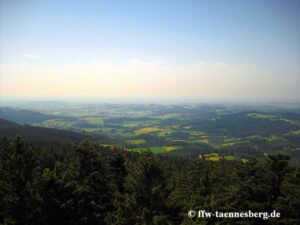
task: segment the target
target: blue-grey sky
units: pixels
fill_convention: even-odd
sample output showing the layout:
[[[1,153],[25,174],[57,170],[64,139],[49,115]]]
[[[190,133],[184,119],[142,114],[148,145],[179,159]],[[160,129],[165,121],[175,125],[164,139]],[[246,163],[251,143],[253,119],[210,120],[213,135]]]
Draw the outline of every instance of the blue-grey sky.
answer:
[[[1,65],[0,76],[0,96],[5,97],[133,97],[182,97],[222,99],[233,99],[300,100],[300,14],[300,1],[254,0],[208,1],[175,1],[162,0],[158,1],[101,0],[73,1],[53,0],[49,1],[31,0],[0,0],[1,4],[0,29],[0,60]]]

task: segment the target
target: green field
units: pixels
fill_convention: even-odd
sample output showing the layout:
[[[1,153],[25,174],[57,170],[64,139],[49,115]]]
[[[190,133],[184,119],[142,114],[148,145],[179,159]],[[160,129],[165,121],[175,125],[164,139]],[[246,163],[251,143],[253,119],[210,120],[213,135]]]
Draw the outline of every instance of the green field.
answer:
[[[239,105],[238,107],[221,105],[210,106],[202,105],[157,105],[106,104],[85,107],[82,105],[75,105],[69,108],[68,107],[52,108],[45,112],[52,117],[39,122],[35,122],[33,125],[70,130],[78,132],[84,132],[95,137],[98,135],[104,135],[112,139],[116,145],[122,147],[136,151],[144,151],[148,148],[152,151],[158,153],[164,153],[166,152],[175,153],[179,150],[188,152],[195,157],[203,152],[207,153],[208,149],[212,152],[223,152],[226,157],[228,151],[245,156],[253,154],[263,156],[262,152],[271,152],[275,149],[282,149],[296,155],[296,149],[300,148],[300,144],[296,137],[300,135],[300,119],[298,114],[282,114],[266,110],[261,112],[254,107],[252,111],[247,107],[244,112]],[[211,158],[215,161],[218,157],[216,156]],[[247,149],[246,153],[243,152]]]
[[[143,139],[134,139],[130,140],[127,140],[127,143],[131,144],[138,145],[146,143],[147,142]]]
[[[154,147],[138,147],[129,149],[130,151],[141,152],[149,151],[155,153],[164,153],[169,152],[179,149],[183,148],[180,146],[166,146],[158,147],[160,146],[156,146]]]

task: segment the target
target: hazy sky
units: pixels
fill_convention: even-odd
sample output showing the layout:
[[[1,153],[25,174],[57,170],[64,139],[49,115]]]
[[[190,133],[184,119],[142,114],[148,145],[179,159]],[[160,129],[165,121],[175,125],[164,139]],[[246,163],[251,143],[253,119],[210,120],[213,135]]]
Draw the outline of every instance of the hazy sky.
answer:
[[[300,1],[255,0],[223,1],[203,0],[161,1],[98,0],[66,1],[60,0],[0,0],[0,97],[39,98],[106,98],[184,98],[244,100],[300,101]]]

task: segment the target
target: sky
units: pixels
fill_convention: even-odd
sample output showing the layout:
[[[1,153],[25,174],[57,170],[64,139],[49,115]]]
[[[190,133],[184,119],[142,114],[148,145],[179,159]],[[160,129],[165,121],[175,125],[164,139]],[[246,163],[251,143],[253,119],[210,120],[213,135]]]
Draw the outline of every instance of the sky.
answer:
[[[0,0],[0,99],[16,98],[20,99],[105,98],[191,99],[208,100],[294,101],[300,101],[300,1],[236,0],[225,1],[217,0],[198,1],[186,0],[135,1],[125,0],[85,0],[80,1],[58,0]]]

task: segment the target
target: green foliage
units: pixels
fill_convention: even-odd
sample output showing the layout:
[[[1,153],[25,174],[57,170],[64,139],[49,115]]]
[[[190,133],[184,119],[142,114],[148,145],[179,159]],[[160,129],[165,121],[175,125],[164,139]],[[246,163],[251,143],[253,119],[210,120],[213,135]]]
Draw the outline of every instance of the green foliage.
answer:
[[[86,141],[80,144],[74,144],[28,143],[18,137],[13,140],[8,140],[4,137],[0,142],[0,225],[7,225],[99,225],[105,224],[120,225],[141,225],[228,224],[276,224],[291,225],[300,223],[300,166],[291,166],[289,163],[290,157],[281,153],[267,155],[265,161],[260,161],[255,158],[249,158],[243,162],[221,158],[217,161],[208,160],[204,157],[192,160],[178,157],[169,157],[147,151],[142,153],[124,151],[103,146]],[[267,220],[242,218],[238,219],[198,218],[188,218],[187,213],[189,209],[198,210],[231,212],[236,211],[240,212],[247,210],[269,212],[275,209],[282,214],[281,218]]]

